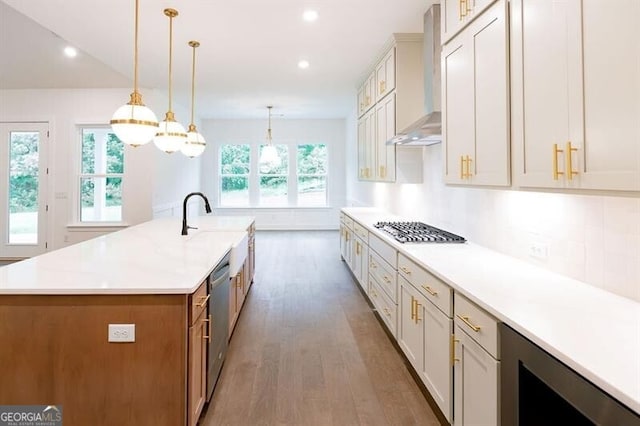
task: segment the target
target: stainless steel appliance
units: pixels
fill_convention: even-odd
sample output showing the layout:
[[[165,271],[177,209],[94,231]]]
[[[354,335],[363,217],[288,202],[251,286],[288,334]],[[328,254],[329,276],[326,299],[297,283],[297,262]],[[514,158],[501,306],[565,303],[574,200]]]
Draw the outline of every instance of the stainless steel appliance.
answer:
[[[211,330],[211,336],[209,340],[207,371],[207,402],[211,399],[212,394],[222,368],[228,347],[229,294],[230,288],[230,253],[228,253],[217,265],[209,277],[209,304],[208,309],[212,319]]]
[[[377,222],[374,227],[381,229],[390,234],[398,241],[402,243],[411,242],[438,243],[462,243],[467,242],[465,238],[441,229],[419,222]]]
[[[640,426],[640,416],[535,344],[505,324],[499,324],[501,361],[500,380],[500,405],[502,425],[534,426],[543,425],[563,425],[580,426],[584,425],[619,426]]]

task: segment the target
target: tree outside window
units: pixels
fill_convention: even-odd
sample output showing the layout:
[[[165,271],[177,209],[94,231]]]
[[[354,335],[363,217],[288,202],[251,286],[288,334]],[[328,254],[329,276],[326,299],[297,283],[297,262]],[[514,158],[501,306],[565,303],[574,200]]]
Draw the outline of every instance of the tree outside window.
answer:
[[[220,149],[220,206],[249,206],[249,184],[250,162],[250,145],[245,144],[243,145],[222,145]]]
[[[297,146],[297,206],[326,206],[327,202],[327,148],[325,144],[303,144]]]
[[[80,197],[80,222],[117,222],[122,221],[122,185],[124,170],[124,145],[109,128],[93,127],[91,128],[82,128],[81,164],[80,168],[81,172],[79,177]]]
[[[288,149],[287,145],[279,144],[275,145],[279,161],[274,163],[268,163],[260,164],[259,169],[259,206],[280,207],[288,205],[288,183],[289,163]],[[265,145],[261,145],[260,150],[264,148]]]

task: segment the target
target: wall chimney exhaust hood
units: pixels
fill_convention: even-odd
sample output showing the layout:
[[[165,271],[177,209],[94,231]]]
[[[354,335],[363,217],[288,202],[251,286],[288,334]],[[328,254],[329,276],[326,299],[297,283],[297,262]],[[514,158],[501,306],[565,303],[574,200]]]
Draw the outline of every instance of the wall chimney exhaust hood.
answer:
[[[424,66],[424,104],[426,114],[398,133],[385,143],[388,145],[432,145],[442,142],[442,132],[440,107],[441,87],[440,56],[441,52],[440,33],[440,4],[433,4],[424,15],[424,40],[423,44]]]

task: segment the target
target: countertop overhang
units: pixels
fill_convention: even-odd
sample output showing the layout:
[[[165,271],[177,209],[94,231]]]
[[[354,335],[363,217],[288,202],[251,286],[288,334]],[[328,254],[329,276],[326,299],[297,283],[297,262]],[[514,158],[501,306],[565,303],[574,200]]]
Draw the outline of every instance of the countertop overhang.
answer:
[[[39,295],[86,294],[192,294],[212,271],[217,264],[232,248],[246,237],[247,229],[255,219],[249,216],[202,216],[188,220],[189,224],[199,229],[190,229],[187,236],[180,235],[181,218],[163,218],[150,221],[25,260],[0,268],[0,295],[35,294]]]
[[[379,221],[408,220],[374,208],[355,208],[342,208],[344,213],[440,279],[561,361],[635,412],[640,414],[640,303],[486,248],[470,242],[459,244],[400,243],[386,233],[372,226]]]

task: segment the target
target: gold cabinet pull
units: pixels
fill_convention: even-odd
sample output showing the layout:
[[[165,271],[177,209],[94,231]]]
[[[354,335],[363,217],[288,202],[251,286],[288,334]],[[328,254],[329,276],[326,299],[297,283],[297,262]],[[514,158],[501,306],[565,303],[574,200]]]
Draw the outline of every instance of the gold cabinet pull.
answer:
[[[560,172],[558,169],[558,153],[560,153],[564,152],[563,150],[558,148],[558,144],[556,142],[553,146],[553,178],[554,180],[558,180],[559,176],[564,174],[564,172]]]
[[[386,308],[383,308],[384,313],[388,316],[391,316],[389,309],[385,307]]]
[[[409,275],[411,275],[411,271],[408,268],[404,267],[399,268],[405,273]]]
[[[385,92],[386,88],[386,82],[387,81],[383,80],[379,82],[379,93],[381,94]]]
[[[460,156],[460,179],[464,179],[466,177],[465,172],[465,160],[464,156]]]
[[[455,358],[455,343],[460,341],[457,339],[455,339],[455,335],[453,333],[451,336],[450,345],[451,361],[451,365],[460,360],[457,358]]]
[[[385,178],[386,176],[386,167],[384,166],[380,166],[379,169],[379,173],[381,178]]]
[[[349,233],[346,229],[345,232],[345,241],[349,241]]]
[[[426,285],[422,285],[422,288],[427,291],[427,292],[433,296],[437,296],[438,295],[437,291],[435,291],[430,287]]]
[[[479,332],[481,329],[481,327],[476,325],[471,322],[468,316],[462,316],[458,314],[456,316],[461,320],[475,332]]]
[[[470,169],[470,165],[472,161],[471,157],[467,155],[466,158],[466,177],[469,178],[472,176]]]
[[[377,264],[373,262],[370,262],[370,267],[373,269],[377,269]]]
[[[466,1],[464,0],[459,0],[459,20],[462,20],[465,15],[466,17],[466,12],[467,10],[466,5]],[[464,4],[464,8],[463,6]]]
[[[415,301],[416,308],[415,309],[415,323],[418,324],[418,322],[422,320],[419,316],[419,307],[423,305],[419,303],[417,299]]]
[[[210,315],[206,318],[202,319],[203,322],[207,322],[208,324],[208,335],[204,335],[203,333],[203,339],[206,340],[210,340],[211,338],[212,320],[212,316]]]
[[[374,298],[375,296],[377,299],[377,295],[378,296],[376,291],[373,289],[371,289],[371,292]]]
[[[389,277],[385,275],[383,275],[383,280],[387,283],[391,283],[391,281]]]
[[[472,7],[470,3],[471,3],[471,0],[464,0],[465,6],[466,4],[466,8],[465,17],[469,11],[470,12],[471,12],[473,8]],[[475,0],[474,1],[475,3]]]
[[[579,149],[575,147],[572,147],[572,143],[569,141],[566,145],[566,149],[565,153],[566,159],[566,167],[567,179],[572,180],[574,175],[578,175],[578,171],[574,171],[573,169],[572,162],[572,153],[577,151]]]
[[[412,295],[411,298],[411,319],[414,320],[415,316],[415,303],[416,301]]]
[[[197,307],[201,307],[205,306],[210,297],[210,295],[208,295],[205,297],[204,297],[201,296],[200,300],[201,298],[200,302],[197,302],[196,305]]]
[[[360,255],[360,246],[359,242],[356,242],[356,255]]]

